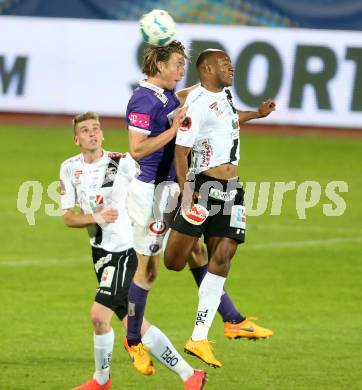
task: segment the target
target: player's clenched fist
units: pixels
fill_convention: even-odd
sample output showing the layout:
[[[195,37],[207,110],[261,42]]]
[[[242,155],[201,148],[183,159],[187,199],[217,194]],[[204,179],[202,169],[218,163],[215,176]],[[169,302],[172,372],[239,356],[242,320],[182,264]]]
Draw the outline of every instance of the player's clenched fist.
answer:
[[[172,128],[176,134],[177,131],[181,126],[186,117],[187,106],[185,106],[177,110],[176,114],[173,121]]]
[[[114,223],[118,217],[118,210],[112,207],[108,207],[98,212],[93,214],[93,217],[96,223],[99,224],[110,223]]]
[[[261,103],[258,109],[259,116],[261,117],[265,117],[269,115],[272,111],[275,111],[276,107],[275,101],[271,99],[269,99]]]

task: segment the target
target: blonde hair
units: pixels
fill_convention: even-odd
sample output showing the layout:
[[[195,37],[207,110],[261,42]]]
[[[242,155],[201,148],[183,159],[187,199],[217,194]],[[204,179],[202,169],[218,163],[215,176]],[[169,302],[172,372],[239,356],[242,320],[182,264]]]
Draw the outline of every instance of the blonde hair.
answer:
[[[148,77],[152,77],[156,75],[159,71],[157,66],[157,62],[161,61],[162,62],[167,62],[170,58],[173,53],[177,53],[181,55],[186,59],[188,58],[185,52],[185,48],[180,41],[172,41],[171,43],[165,46],[159,47],[155,46],[151,46],[147,47],[144,53],[142,68],[142,72],[148,76]]]
[[[93,120],[99,121],[99,116],[97,113],[93,112],[87,112],[78,115],[74,117],[72,121],[73,127],[74,135],[77,135],[77,125],[80,123],[90,119],[95,119]]]

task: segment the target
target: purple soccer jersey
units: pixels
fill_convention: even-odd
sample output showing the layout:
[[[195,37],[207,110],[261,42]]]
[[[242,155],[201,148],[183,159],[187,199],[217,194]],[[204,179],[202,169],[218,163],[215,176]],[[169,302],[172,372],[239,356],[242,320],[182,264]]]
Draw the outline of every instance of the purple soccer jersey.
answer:
[[[139,87],[136,88],[127,106],[127,112],[128,130],[135,131],[148,135],[150,137],[155,137],[171,127],[170,118],[173,112],[179,105],[179,101],[174,92],[175,91],[165,90],[145,81],[141,81]],[[141,172],[138,179],[142,181],[157,184],[166,181],[174,181],[176,176],[173,163],[175,140],[172,140],[161,149],[139,160]]]

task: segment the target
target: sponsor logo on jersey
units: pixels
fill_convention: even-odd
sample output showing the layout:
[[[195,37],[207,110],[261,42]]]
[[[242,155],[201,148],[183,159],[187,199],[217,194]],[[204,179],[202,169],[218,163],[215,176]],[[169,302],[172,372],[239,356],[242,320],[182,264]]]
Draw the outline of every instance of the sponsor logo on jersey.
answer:
[[[194,225],[201,225],[207,218],[209,213],[207,209],[203,206],[198,204],[196,204],[190,209],[185,211],[181,206],[181,214],[186,221]]]
[[[208,139],[206,139],[201,142],[201,143],[203,147],[202,152],[202,160],[200,166],[201,167],[207,167],[209,164],[211,159],[212,153],[212,149]]]
[[[237,193],[237,190],[235,189],[228,192],[226,191],[222,191],[218,189],[214,188],[211,188],[209,192],[209,197],[211,197],[215,199],[220,200],[227,202],[233,200],[235,197]]]
[[[218,110],[218,104],[219,103],[215,102],[210,105],[209,106],[210,109],[213,110]]]
[[[112,284],[113,279],[115,270],[115,267],[113,266],[107,266],[103,271],[99,286],[100,287],[110,288]]]
[[[110,152],[109,154],[108,152],[108,157],[111,159],[122,158],[126,158],[127,156],[127,154],[125,153]]]
[[[82,170],[76,170],[74,173],[74,177],[77,178],[79,178],[80,174],[81,176],[83,172]]]
[[[131,112],[128,117],[130,124],[131,125],[139,128],[148,130],[150,127],[150,115],[141,113]]]
[[[112,259],[112,254],[107,254],[107,256],[100,258],[94,265],[94,267],[97,274],[101,268],[106,264],[110,262]]]
[[[218,105],[218,102],[215,102],[210,105],[209,106],[210,109],[215,112],[216,116],[220,116],[223,112],[222,109],[221,111]]]
[[[83,171],[81,170],[76,170],[74,173],[75,184],[77,185],[80,184],[80,177],[83,173]]]
[[[109,291],[101,289],[97,289],[97,293],[108,295],[109,295],[109,296],[113,294]]]
[[[192,124],[192,120],[191,117],[187,116],[183,121],[179,129],[182,131],[187,131],[191,128]]]
[[[237,229],[241,229],[242,233],[245,233],[246,223],[246,211],[245,206],[239,205],[233,205],[231,210],[230,225],[230,226],[235,228]]]
[[[168,102],[168,100],[167,96],[158,92],[154,92],[154,96],[155,96],[162,102],[164,106],[166,106]]]
[[[160,235],[164,233],[167,229],[167,225],[162,221],[158,221],[154,222],[149,225],[149,229],[153,234]]]

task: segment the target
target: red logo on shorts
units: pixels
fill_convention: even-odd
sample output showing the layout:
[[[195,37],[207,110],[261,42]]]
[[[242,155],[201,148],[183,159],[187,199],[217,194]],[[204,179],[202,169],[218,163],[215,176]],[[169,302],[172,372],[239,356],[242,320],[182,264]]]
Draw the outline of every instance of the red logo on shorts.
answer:
[[[150,231],[154,234],[159,235],[163,234],[167,229],[167,225],[162,221],[158,221],[151,223],[149,226]]]
[[[186,211],[185,211],[181,208],[181,213],[184,218],[190,223],[194,225],[199,225],[203,223],[206,219],[207,218],[209,213],[207,209],[199,204],[195,204],[192,208]]]

